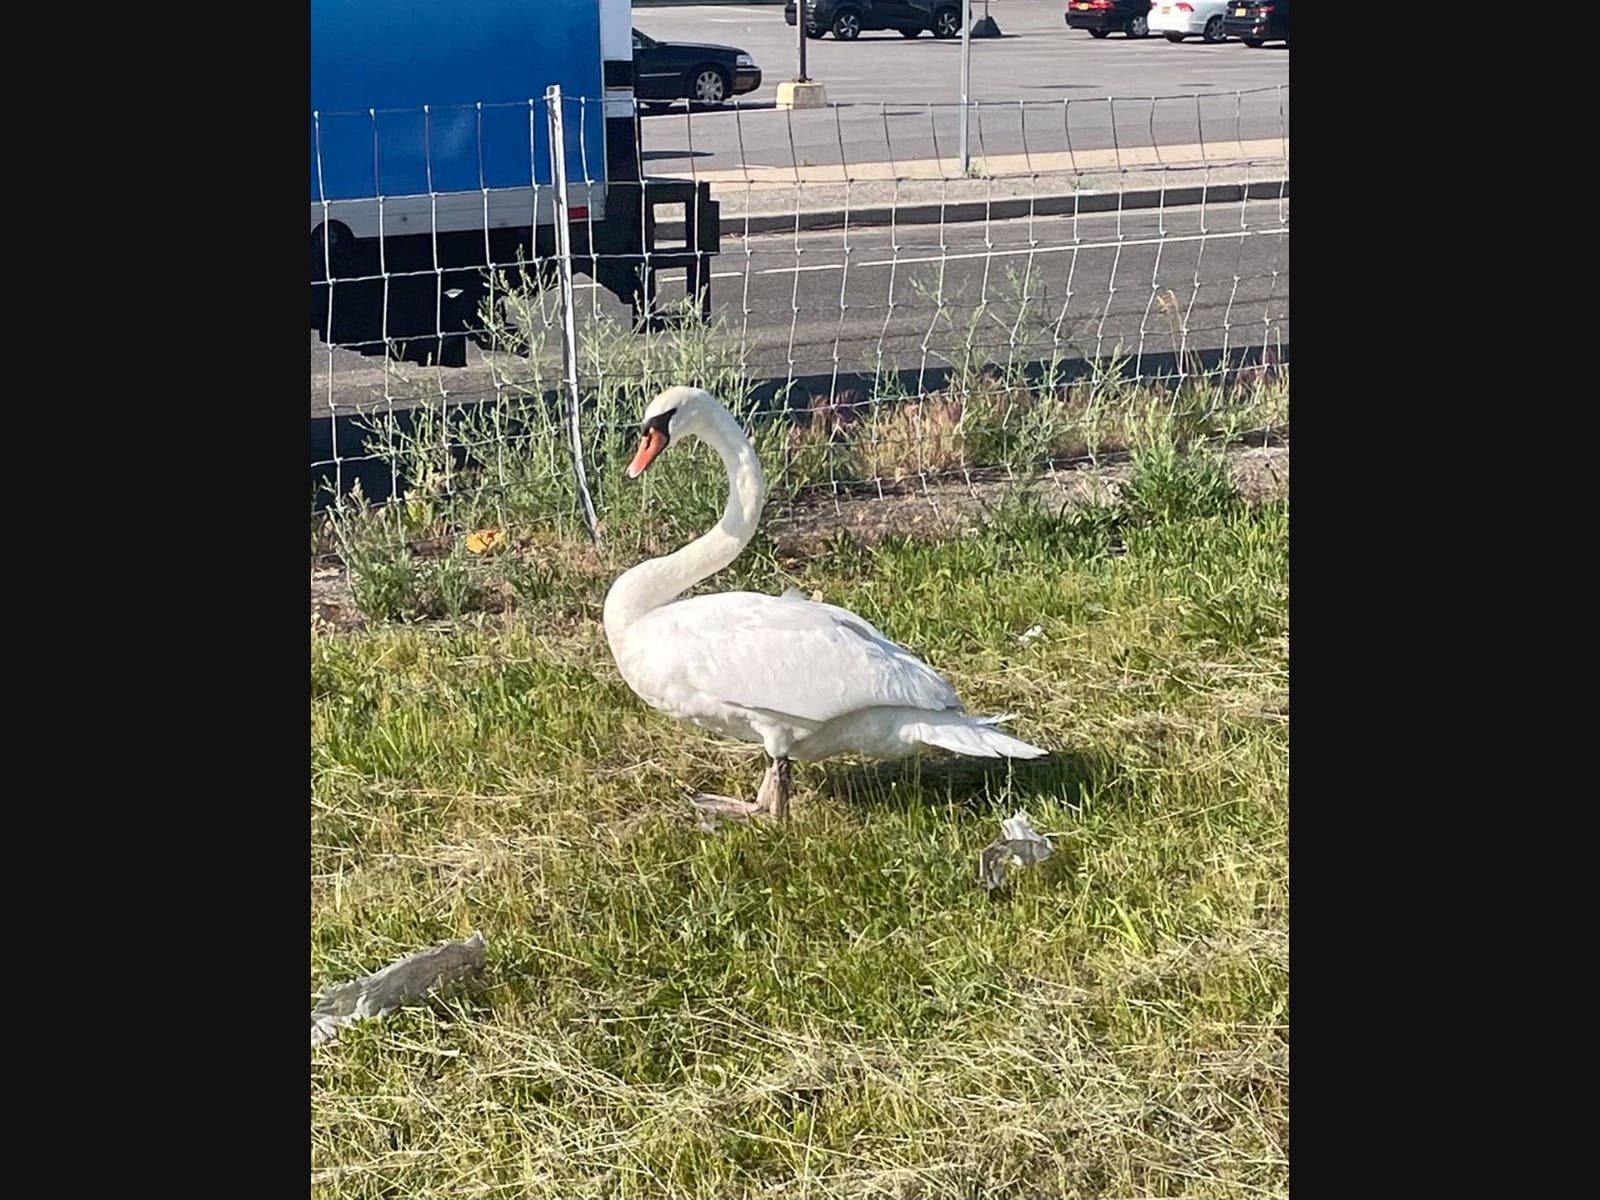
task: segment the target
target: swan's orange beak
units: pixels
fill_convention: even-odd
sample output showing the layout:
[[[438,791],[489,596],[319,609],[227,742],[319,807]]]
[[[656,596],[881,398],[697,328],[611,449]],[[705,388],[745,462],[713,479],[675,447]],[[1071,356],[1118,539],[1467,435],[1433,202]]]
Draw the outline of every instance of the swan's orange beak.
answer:
[[[660,429],[652,428],[646,430],[639,449],[626,470],[626,476],[630,479],[636,478],[645,471],[667,445],[669,439]]]

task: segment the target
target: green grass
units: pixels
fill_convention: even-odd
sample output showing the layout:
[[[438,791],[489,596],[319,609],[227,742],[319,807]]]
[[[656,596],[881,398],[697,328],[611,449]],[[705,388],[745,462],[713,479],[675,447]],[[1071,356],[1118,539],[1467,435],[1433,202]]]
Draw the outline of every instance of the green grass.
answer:
[[[673,452],[598,550],[549,520],[487,563],[380,556],[365,630],[312,629],[312,994],[443,939],[484,932],[489,964],[480,979],[344,1035],[313,1054],[313,1194],[322,1197],[918,1197],[1283,1196],[1287,1194],[1287,501],[1244,505],[1207,449],[1176,433],[1172,405],[1130,427],[1135,469],[1117,506],[1050,511],[1016,499],[958,541],[848,541],[786,569],[763,542],[707,586],[820,589],[933,661],[975,710],[1016,712],[1015,732],[1056,751],[1048,761],[994,766],[939,756],[902,764],[801,766],[789,825],[697,832],[682,789],[754,794],[759,753],[676,724],[634,699],[614,670],[597,617],[606,585],[642,551],[676,539],[721,502],[721,478],[707,459]],[[1018,807],[1055,840],[1057,855],[990,895],[977,884],[977,855]],[[494,580],[462,581],[494,562]]]

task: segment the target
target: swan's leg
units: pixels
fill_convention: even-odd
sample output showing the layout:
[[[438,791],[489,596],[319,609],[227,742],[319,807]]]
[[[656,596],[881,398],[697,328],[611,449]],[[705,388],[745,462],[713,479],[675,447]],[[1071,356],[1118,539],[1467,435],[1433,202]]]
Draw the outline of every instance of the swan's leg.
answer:
[[[756,803],[758,809],[771,815],[774,820],[781,822],[786,820],[788,814],[791,773],[791,761],[787,758],[771,759],[759,791]]]

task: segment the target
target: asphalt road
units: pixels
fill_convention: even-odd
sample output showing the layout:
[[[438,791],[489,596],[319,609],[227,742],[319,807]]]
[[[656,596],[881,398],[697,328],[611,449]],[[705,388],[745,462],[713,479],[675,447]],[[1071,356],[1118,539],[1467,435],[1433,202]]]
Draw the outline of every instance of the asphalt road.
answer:
[[[969,133],[974,154],[1037,153],[1279,137],[1288,132],[1288,52],[1278,45],[1252,49],[1235,42],[1209,46],[1194,40],[1175,45],[1160,37],[1095,39],[1064,25],[1062,0],[1009,0],[993,9],[1005,37],[973,41],[971,95],[980,107]],[[728,44],[751,53],[763,70],[763,85],[731,109],[690,113],[681,105],[669,113],[644,117],[643,160],[649,173],[675,175],[759,165],[852,163],[954,156],[958,143],[960,43],[923,36],[910,41],[895,32],[866,34],[846,44],[829,37],[808,43],[808,73],[825,85],[829,102],[850,107],[811,112],[778,111],[772,107],[778,81],[793,77],[796,65],[795,30],[784,23],[781,6],[703,6],[635,9],[634,26],[658,39]]]
[[[1270,338],[1287,341],[1288,283],[1287,203],[1271,202],[1213,207],[1203,217],[1199,208],[1074,218],[1068,216],[946,226],[862,229],[845,237],[839,232],[728,242],[713,277],[713,303],[745,346],[751,373],[764,378],[952,366],[967,354],[979,362],[1036,361],[1058,353],[1069,358],[1102,358],[1119,346],[1131,355],[1174,350],[1174,326],[1188,329],[1188,349],[1236,348]],[[1160,297],[1169,291],[1174,318],[1163,313]]]
[[[713,305],[728,342],[741,345],[751,376],[781,380],[808,376],[816,387],[840,376],[883,369],[916,372],[947,368],[968,355],[989,362],[1098,358],[1121,348],[1142,367],[1146,355],[1284,345],[1289,341],[1288,203],[1286,199],[1183,208],[992,222],[727,238],[713,271]],[[311,333],[311,414],[323,416],[378,402],[408,405],[422,398],[464,400],[494,393],[491,371],[475,347],[464,369],[393,367],[324,345]],[[581,328],[603,315],[624,321],[627,309],[580,277],[576,294]],[[559,326],[551,297],[540,356],[559,379]],[[663,272],[662,301],[683,293]],[[620,360],[601,360],[600,372],[626,371]]]

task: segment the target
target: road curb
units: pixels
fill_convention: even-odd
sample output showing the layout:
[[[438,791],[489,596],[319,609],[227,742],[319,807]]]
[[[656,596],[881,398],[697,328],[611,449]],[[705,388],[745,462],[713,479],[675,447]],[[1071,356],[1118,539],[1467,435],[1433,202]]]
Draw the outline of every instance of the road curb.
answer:
[[[897,225],[954,224],[990,220],[1010,220],[1030,216],[1053,216],[1216,204],[1289,197],[1288,179],[1238,184],[1201,185],[1121,192],[1091,191],[1041,196],[868,207],[856,209],[801,210],[797,213],[723,217],[719,225],[723,236],[736,236]],[[682,223],[657,225],[658,236],[669,241],[685,237]]]

